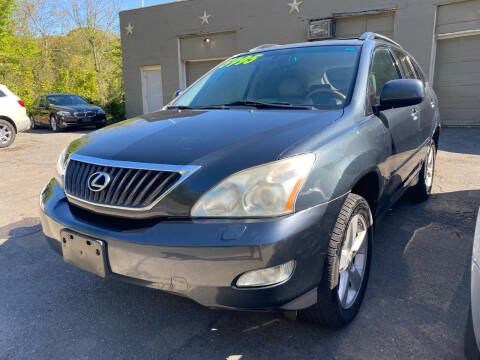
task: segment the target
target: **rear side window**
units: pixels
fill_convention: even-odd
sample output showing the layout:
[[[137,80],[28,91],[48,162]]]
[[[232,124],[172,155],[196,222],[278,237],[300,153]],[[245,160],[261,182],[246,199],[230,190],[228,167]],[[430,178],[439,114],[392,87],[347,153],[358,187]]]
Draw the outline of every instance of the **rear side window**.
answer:
[[[0,92],[0,97],[5,97],[6,95],[1,89]]]
[[[412,64],[414,68],[416,73],[417,73],[417,78],[422,81],[425,82],[426,80],[426,78],[423,72],[423,71],[416,61],[414,59],[410,58]]]
[[[392,49],[392,51],[396,57],[398,66],[401,68],[403,74],[403,78],[410,79],[414,79],[418,78],[417,74],[414,69],[411,62],[410,57],[406,54],[396,49]]]
[[[386,82],[400,78],[400,74],[398,69],[394,62],[394,61],[389,50],[385,48],[377,48],[374,52],[372,59],[368,81],[370,99],[376,104],[379,103],[381,91]]]

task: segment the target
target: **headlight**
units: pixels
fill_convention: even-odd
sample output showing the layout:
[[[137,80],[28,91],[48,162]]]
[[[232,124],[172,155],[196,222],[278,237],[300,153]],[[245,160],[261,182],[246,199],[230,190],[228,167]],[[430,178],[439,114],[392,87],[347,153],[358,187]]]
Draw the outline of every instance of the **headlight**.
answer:
[[[70,112],[66,111],[58,111],[56,114],[59,116],[63,117],[68,116],[72,116],[72,114]]]
[[[266,217],[283,215],[293,212],[296,198],[314,163],[316,156],[312,153],[306,153],[255,167],[241,171],[228,177],[203,195],[193,207],[191,213],[191,217]]]
[[[98,112],[96,113],[101,114],[105,114],[104,110],[102,109],[100,109],[96,111]]]
[[[56,178],[58,183],[63,187],[64,182],[64,178],[67,162],[68,164],[68,160],[66,157],[68,145],[61,153],[58,159],[56,167]]]

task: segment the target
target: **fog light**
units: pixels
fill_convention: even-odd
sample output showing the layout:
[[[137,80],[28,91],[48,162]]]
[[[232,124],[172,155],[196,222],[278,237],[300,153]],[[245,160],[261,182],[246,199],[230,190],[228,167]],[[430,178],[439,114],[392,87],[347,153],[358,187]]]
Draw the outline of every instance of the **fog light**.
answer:
[[[252,287],[265,286],[277,284],[286,281],[292,274],[294,270],[295,266],[295,259],[288,262],[277,266],[258,270],[249,271],[241,275],[237,281],[236,284],[237,287]]]

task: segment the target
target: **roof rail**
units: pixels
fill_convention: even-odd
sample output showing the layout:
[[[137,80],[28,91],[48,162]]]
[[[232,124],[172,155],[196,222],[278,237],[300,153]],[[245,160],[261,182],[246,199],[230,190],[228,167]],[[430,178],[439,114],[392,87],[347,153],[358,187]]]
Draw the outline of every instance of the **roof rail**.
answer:
[[[256,47],[249,50],[249,52],[251,52],[266,49],[281,46],[278,44],[263,44],[261,45]]]
[[[378,34],[373,32],[364,32],[359,38],[360,40],[377,39],[392,43],[393,44],[401,48],[402,48],[402,46],[393,40],[383,35]]]

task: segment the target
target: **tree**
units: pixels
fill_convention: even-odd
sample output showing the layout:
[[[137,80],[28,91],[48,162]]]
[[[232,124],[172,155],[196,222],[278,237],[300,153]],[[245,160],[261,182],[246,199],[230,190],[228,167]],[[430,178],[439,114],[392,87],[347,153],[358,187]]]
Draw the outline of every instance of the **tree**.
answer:
[[[0,82],[6,85],[21,97],[28,107],[38,95],[53,92],[75,93],[106,107],[108,114],[118,119],[124,116],[123,89],[120,38],[115,30],[118,5],[114,0],[0,0]]]
[[[88,43],[90,47],[94,61],[95,69],[97,73],[101,71],[101,58],[104,54],[103,42],[106,40],[105,35],[115,32],[115,26],[117,22],[118,13],[120,9],[121,0],[66,0],[64,9],[75,27],[81,30],[82,35]]]

